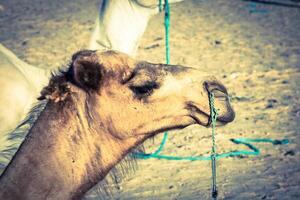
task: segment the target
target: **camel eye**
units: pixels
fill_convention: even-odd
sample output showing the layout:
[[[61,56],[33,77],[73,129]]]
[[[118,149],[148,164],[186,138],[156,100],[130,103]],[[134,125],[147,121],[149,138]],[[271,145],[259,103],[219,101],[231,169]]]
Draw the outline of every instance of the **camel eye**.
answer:
[[[138,98],[144,98],[142,97],[150,96],[152,94],[153,90],[158,88],[159,87],[157,83],[155,82],[148,82],[144,84],[139,86],[135,86],[133,85],[129,87],[134,93]]]

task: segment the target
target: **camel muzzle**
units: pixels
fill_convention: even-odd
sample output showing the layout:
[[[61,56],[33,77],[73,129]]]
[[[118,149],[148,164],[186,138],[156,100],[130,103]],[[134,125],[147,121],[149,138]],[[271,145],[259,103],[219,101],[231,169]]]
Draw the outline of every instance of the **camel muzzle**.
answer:
[[[218,111],[217,125],[220,126],[220,125],[224,125],[228,123],[233,121],[235,117],[235,113],[232,107],[230,102],[230,98],[228,94],[227,90],[224,85],[219,82],[214,80],[215,81],[206,81],[204,82],[204,86],[206,89],[208,93],[213,93],[214,95],[214,102],[216,107]]]

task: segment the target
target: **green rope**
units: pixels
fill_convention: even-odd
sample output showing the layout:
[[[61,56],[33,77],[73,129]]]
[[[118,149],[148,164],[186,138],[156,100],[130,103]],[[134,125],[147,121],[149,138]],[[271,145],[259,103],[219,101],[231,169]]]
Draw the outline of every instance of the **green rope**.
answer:
[[[168,0],[164,0],[164,16],[165,34],[165,38],[166,56],[166,64],[170,64],[170,54],[169,39],[170,21],[170,9]],[[162,141],[161,145],[160,146],[153,154],[158,154],[162,151],[164,146]],[[163,8],[162,4],[162,0],[159,0],[159,12],[161,12]],[[165,132],[164,135],[165,140],[166,140],[168,136],[168,132]]]
[[[160,154],[164,148],[167,142],[168,132],[165,133],[162,141],[159,147],[155,152],[147,154],[145,153],[134,153],[133,156],[139,159],[148,159],[152,158],[170,160],[176,160],[201,161],[205,161],[212,160],[216,160],[222,158],[230,157],[234,157],[250,155],[259,155],[260,153],[259,149],[255,146],[250,143],[270,143],[274,145],[282,145],[290,143],[288,139],[279,140],[275,140],[267,138],[255,139],[244,138],[240,138],[230,139],[234,144],[240,144],[244,145],[249,148],[250,151],[233,151],[226,153],[218,154],[216,153],[215,136],[215,126],[217,118],[217,111],[214,106],[214,96],[211,92],[209,100],[210,103],[212,131],[212,143],[213,141],[212,150],[212,155],[208,156],[178,156],[164,155]],[[214,162],[214,167],[216,166]],[[216,182],[215,180],[212,182]],[[215,169],[212,170],[215,171]]]
[[[163,9],[162,0],[159,0],[159,11],[160,13]]]
[[[201,161],[209,161],[213,156],[216,160],[219,159],[229,157],[234,157],[250,155],[260,155],[260,150],[255,146],[251,143],[270,143],[274,145],[279,145],[290,144],[288,139],[277,140],[276,138],[275,140],[267,138],[254,139],[244,138],[239,138],[229,139],[235,144],[240,144],[244,145],[248,147],[249,151],[232,151],[227,153],[217,154],[215,144],[215,126],[217,118],[217,111],[214,107],[214,98],[213,93],[210,93],[209,103],[210,103],[212,131],[212,139],[213,143],[212,150],[212,155],[208,156],[180,156],[162,155],[160,154],[164,148],[167,142],[168,132],[165,133],[162,141],[158,149],[153,153],[145,154],[147,153],[134,153],[133,156],[139,159],[148,159],[152,158],[170,160],[178,160]]]
[[[235,157],[251,155],[258,155],[260,154],[260,150],[255,146],[250,143],[270,143],[274,145],[281,145],[288,144],[290,140],[286,139],[280,140],[275,140],[266,138],[258,139],[239,138],[235,138],[233,139],[229,139],[235,144],[239,144],[244,145],[249,148],[249,151],[232,151],[227,153],[217,154],[216,155],[216,160],[223,158],[230,157]],[[164,137],[158,149],[158,150],[153,153],[134,153],[133,156],[138,159],[144,159],[146,160],[152,158],[159,159],[163,159],[173,161],[185,160],[186,161],[207,161],[211,160],[211,156],[178,156],[166,155],[160,154],[161,152],[164,148],[166,144],[167,139],[167,135],[164,135]]]
[[[288,144],[289,140],[285,139],[281,140],[274,140],[266,138],[259,139],[237,138],[235,139],[231,139],[232,142],[236,144],[241,144],[246,146],[251,150],[249,151],[234,151],[226,153],[218,154],[215,153],[215,159],[219,159],[221,158],[238,156],[253,155],[259,155],[260,153],[259,149],[250,143],[270,143],[274,145]],[[176,156],[162,155],[160,154],[162,150],[163,150],[167,140],[168,134],[168,132],[165,132],[163,139],[158,149],[153,153],[148,154],[142,153],[134,153],[133,156],[140,159],[146,159],[153,158],[171,160],[185,160],[196,161],[211,160],[211,156],[186,156],[188,157]],[[169,63],[170,61],[169,35],[170,19],[170,10],[168,0],[165,0],[165,6],[164,4],[165,12],[165,26],[166,34],[165,32],[166,40],[166,62]],[[163,7],[162,3],[162,0],[159,0],[159,7],[160,11],[161,11]],[[214,135],[214,128],[213,131],[212,129],[213,133],[212,135]]]
[[[165,0],[165,8],[164,6],[165,14],[165,24],[164,22],[165,28],[165,39],[166,55],[166,63],[169,64],[170,64],[170,55],[169,38],[170,21],[170,9],[168,0]]]
[[[190,156],[184,157],[180,156],[160,155],[161,151],[163,150],[167,140],[168,132],[165,132],[163,139],[158,149],[154,152],[149,154],[141,153],[133,153],[134,158],[144,159],[155,158],[159,159],[172,160],[188,160],[192,161],[201,160],[211,160],[212,170],[212,199],[216,200],[218,195],[216,179],[217,175],[216,170],[216,160],[221,158],[238,156],[247,155],[259,155],[260,153],[259,149],[250,143],[266,142],[264,143],[271,143],[274,145],[287,144],[290,142],[286,139],[280,140],[274,140],[265,138],[261,139],[251,139],[243,138],[231,139],[232,142],[236,144],[242,144],[248,147],[251,151],[234,151],[227,153],[217,154],[216,152],[215,131],[218,114],[217,110],[214,106],[214,94],[210,91],[209,96],[210,114],[212,129],[212,152],[210,156]],[[164,4],[165,18],[165,36],[166,58],[166,63],[170,65],[170,53],[169,40],[170,18],[170,11],[169,4],[168,0],[165,0]],[[162,0],[159,0],[159,11],[161,12],[163,7],[162,4]]]
[[[235,144],[240,144],[244,145],[249,148],[250,151],[233,151],[226,153],[218,154],[216,153],[215,134],[215,127],[218,114],[214,106],[214,96],[212,92],[209,95],[211,123],[212,125],[212,155],[208,156],[178,156],[164,155],[160,154],[164,148],[167,142],[168,132],[165,133],[162,141],[158,149],[153,153],[145,154],[147,153],[134,153],[133,156],[139,159],[148,159],[152,158],[170,160],[178,160],[201,161],[206,161],[214,159],[215,160],[228,157],[234,157],[250,155],[260,155],[260,150],[255,146],[250,143],[270,143],[274,145],[282,145],[290,143],[288,139],[276,140],[267,138],[255,139],[243,138],[239,138],[229,139]]]
[[[215,200],[216,200],[218,195],[216,179],[216,148],[215,135],[215,131],[218,114],[217,110],[214,106],[214,94],[213,92],[209,92],[209,99],[211,124],[212,126],[212,150],[211,157],[212,175],[212,199]]]

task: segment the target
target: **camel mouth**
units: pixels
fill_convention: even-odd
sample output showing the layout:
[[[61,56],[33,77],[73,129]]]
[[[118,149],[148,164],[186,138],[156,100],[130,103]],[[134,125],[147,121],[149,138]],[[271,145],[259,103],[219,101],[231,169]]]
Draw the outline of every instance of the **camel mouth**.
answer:
[[[232,122],[235,118],[235,113],[231,108],[231,111],[226,113],[227,114],[222,115],[217,117],[217,120],[215,125],[218,126],[223,126],[227,124],[228,123]],[[207,127],[211,127],[212,126],[212,122],[211,117],[209,117],[209,121],[208,122]]]
[[[212,126],[212,122],[210,114],[209,102],[210,94],[213,93],[214,95],[214,107],[217,109],[218,115],[215,126],[222,126],[233,121],[235,118],[235,113],[231,105],[229,96],[226,88],[222,84],[217,81],[213,80],[214,81],[205,81],[203,85],[207,93],[207,107],[203,107],[202,110],[200,103],[199,105],[195,102],[188,102],[187,107],[188,110],[190,111],[191,115],[190,115],[197,124],[207,127],[211,127]]]
[[[216,89],[212,91],[214,94],[214,102],[218,103],[223,105],[221,111],[217,106],[218,114],[217,121],[217,125],[224,125],[231,122],[235,119],[235,113],[232,107],[230,102],[230,98],[227,93],[224,93],[224,92],[217,89]],[[211,123],[211,119],[208,122]],[[209,116],[210,118],[211,118],[211,116]]]
[[[218,107],[216,107],[218,113],[217,122],[216,126],[222,126],[233,121],[235,118],[235,113],[230,103],[230,99],[228,95],[220,92],[220,91],[217,90],[213,92],[215,93],[214,100],[215,104],[216,104],[222,105],[222,109],[218,109]],[[211,126],[212,120],[211,121],[211,116],[209,116],[209,121],[207,126]]]
[[[208,93],[208,95],[212,93],[214,94],[214,104],[216,105],[220,105],[222,109],[220,110],[219,108],[219,111],[217,119],[217,125],[219,126],[224,125],[228,123],[233,121],[235,117],[235,113],[232,107],[230,102],[230,98],[227,91],[226,87],[218,81],[214,80],[215,81],[206,81],[204,82],[204,86],[206,90]],[[208,126],[211,126],[211,119],[209,119]],[[211,118],[211,116],[208,117]]]
[[[194,103],[189,102],[187,106],[188,110],[190,110],[192,114],[189,116],[198,124],[206,127],[210,127],[212,126],[212,122],[211,118],[210,113],[203,111],[202,110],[197,107],[199,106],[192,104]],[[219,110],[218,115],[215,126],[223,126],[233,121],[235,117],[235,113],[230,105],[226,105],[226,109],[220,112]],[[228,103],[224,101],[225,97],[222,97],[221,100],[222,101],[226,104]]]

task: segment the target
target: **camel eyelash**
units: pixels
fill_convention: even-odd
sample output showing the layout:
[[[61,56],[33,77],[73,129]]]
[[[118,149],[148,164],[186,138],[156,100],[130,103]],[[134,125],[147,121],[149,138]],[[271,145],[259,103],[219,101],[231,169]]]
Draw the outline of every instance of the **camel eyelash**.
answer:
[[[147,96],[150,96],[152,94],[153,90],[158,88],[160,86],[155,82],[149,82],[145,84],[140,86],[131,86],[129,87],[139,99],[140,98]]]

